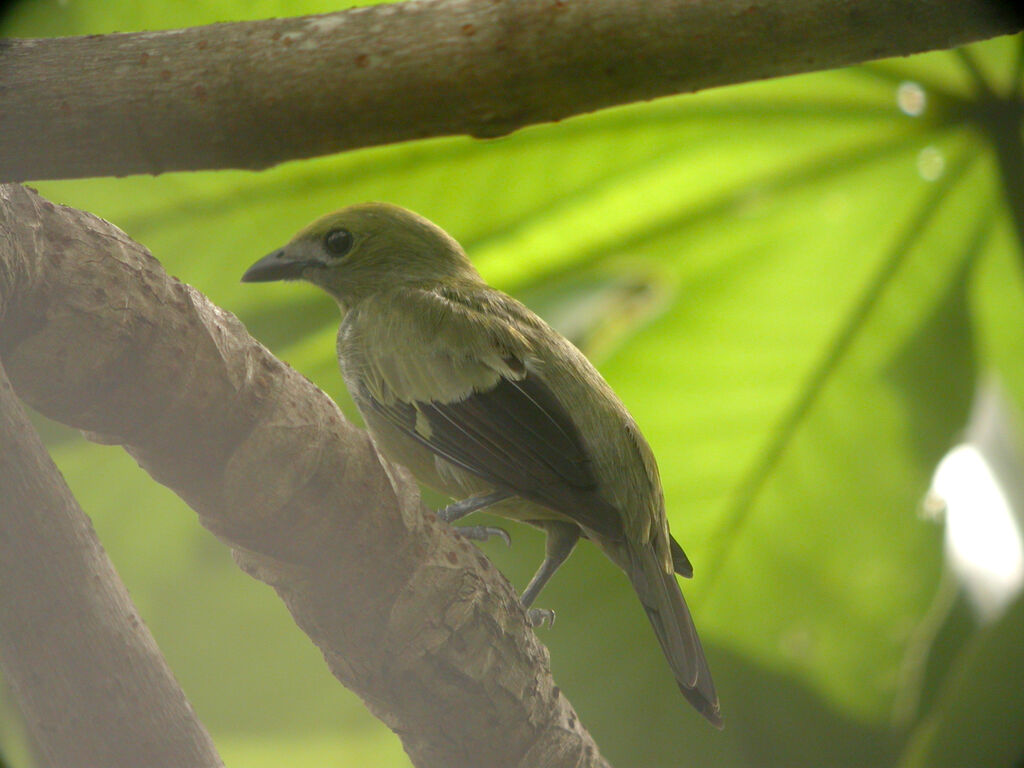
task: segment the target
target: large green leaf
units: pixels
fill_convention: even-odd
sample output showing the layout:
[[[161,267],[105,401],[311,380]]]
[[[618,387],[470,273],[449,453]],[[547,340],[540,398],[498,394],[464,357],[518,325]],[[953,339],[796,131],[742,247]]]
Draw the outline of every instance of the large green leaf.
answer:
[[[1024,656],[1021,652],[1021,638],[1024,633],[1024,600],[1019,599],[999,620],[977,632],[968,642],[944,683],[935,708],[921,723],[907,747],[901,768],[957,768],[968,765],[974,768],[995,768],[1020,764],[1020,758],[1024,751],[1024,686],[1019,685],[1024,676]],[[967,734],[976,734],[981,738],[970,738]]]
[[[935,755],[974,740],[992,755],[1014,748],[1004,732],[961,727],[954,696],[977,701],[992,670],[972,674],[989,636],[964,623],[945,652],[956,664],[928,689],[910,669],[928,647],[942,554],[939,527],[917,514],[933,467],[963,426],[978,370],[998,369],[1012,399],[1024,405],[1022,257],[989,148],[969,117],[977,77],[957,54],[945,52],[859,68],[776,80],[610,110],[486,142],[464,139],[427,141],[284,165],[263,173],[224,172],[41,183],[42,193],[108,218],[151,248],[169,270],[241,316],[252,331],[351,410],[332,357],[337,309],[305,285],[240,286],[240,272],[310,219],[349,202],[381,198],[417,209],[461,239],[488,280],[524,299],[585,347],[633,412],[658,455],[673,529],[695,563],[695,578],[684,584],[722,693],[727,729],[714,733],[684,705],[627,581],[594,548],[583,545],[541,599],[560,619],[544,636],[558,680],[611,760],[623,765],[840,766],[927,764]],[[228,760],[247,765],[406,765],[399,743],[335,682],[270,590],[244,577],[180,502],[113,449],[66,439],[54,452],[180,679]],[[335,9],[324,3],[110,3],[20,3],[5,20],[4,34],[27,36],[153,28]],[[515,527],[513,550],[487,549],[516,585],[525,585],[542,552],[538,534]],[[1016,41],[995,40],[972,49],[980,71],[1000,88],[1013,76]],[[1024,627],[1002,623],[998,643],[1008,655],[1024,640]],[[1007,667],[1019,690],[1024,684],[1017,662]],[[918,113],[909,100],[924,94],[927,106]]]

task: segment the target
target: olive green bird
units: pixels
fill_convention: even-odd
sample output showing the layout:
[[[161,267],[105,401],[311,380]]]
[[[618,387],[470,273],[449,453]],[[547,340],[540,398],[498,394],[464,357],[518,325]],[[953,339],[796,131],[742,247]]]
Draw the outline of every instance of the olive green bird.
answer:
[[[421,216],[390,204],[368,203],[349,207],[315,221],[285,246],[255,263],[241,278],[246,282],[301,279],[319,286],[338,301],[343,317],[337,339],[337,351],[345,383],[378,447],[390,459],[408,468],[422,482],[458,500],[438,513],[449,523],[485,506],[495,514],[537,525],[547,533],[546,557],[521,597],[527,609],[582,536],[591,540],[627,574],[644,607],[683,695],[714,725],[722,727],[719,704],[703,650],[675,575],[692,576],[692,566],[669,532],[656,460],[632,417],[602,377],[578,349],[522,304],[485,283],[455,240]],[[529,613],[534,624],[554,614],[534,610]]]

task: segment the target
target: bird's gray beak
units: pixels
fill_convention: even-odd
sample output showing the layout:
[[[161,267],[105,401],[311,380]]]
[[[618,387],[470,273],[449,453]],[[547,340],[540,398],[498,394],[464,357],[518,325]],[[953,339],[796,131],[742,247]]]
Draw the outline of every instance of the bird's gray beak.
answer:
[[[287,256],[284,249],[279,249],[264,257],[252,265],[243,275],[241,279],[242,282],[264,282],[282,280],[293,280],[301,278],[304,269],[309,265],[308,261],[292,259]]]

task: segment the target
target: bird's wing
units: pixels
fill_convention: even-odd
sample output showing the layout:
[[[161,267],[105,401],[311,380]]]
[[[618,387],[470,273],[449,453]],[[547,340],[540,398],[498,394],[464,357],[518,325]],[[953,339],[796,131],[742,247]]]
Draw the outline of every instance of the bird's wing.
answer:
[[[471,307],[463,307],[429,338],[411,339],[395,354],[393,344],[366,344],[366,367],[372,371],[359,395],[364,402],[409,437],[451,463],[499,488],[553,510],[609,539],[623,538],[622,514],[599,494],[589,457],[573,418],[538,372],[528,365],[529,345],[510,325],[506,329],[491,315],[475,317]],[[454,330],[462,343],[447,346],[438,335]],[[443,382],[445,386],[427,387],[427,382]],[[468,337],[476,340],[470,345],[463,343]],[[431,301],[421,295],[412,300]]]

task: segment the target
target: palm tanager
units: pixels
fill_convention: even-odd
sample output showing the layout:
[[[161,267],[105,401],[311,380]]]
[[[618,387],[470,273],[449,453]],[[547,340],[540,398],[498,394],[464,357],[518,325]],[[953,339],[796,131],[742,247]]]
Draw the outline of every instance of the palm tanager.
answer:
[[[338,301],[343,317],[337,339],[337,352],[345,383],[379,449],[390,459],[408,468],[420,481],[458,500],[438,513],[448,523],[485,506],[496,514],[536,525],[547,532],[546,557],[521,597],[527,609],[582,535],[592,541],[627,574],[647,614],[682,693],[712,724],[721,727],[719,704],[704,653],[675,575],[692,576],[690,561],[669,532],[659,474],[653,454],[632,417],[604,379],[577,348],[518,301],[487,285],[454,239],[419,214],[385,203],[353,205],[314,221],[285,246],[255,263],[243,276],[243,282],[301,279],[319,286]],[[531,611],[532,622],[554,617],[550,612]]]

